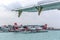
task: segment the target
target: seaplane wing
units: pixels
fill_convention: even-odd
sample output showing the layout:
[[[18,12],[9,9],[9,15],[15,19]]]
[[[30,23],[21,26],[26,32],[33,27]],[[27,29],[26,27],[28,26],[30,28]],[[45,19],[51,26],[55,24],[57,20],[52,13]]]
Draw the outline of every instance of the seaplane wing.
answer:
[[[50,0],[52,1],[47,1],[37,2],[39,3],[35,6],[29,7],[23,9],[19,9],[17,10],[19,13],[18,17],[20,17],[20,16],[23,11],[28,12],[38,12],[38,14],[39,16],[42,11],[43,11],[56,9],[60,9],[60,1],[55,0],[57,1],[53,0],[55,1]],[[16,10],[15,9],[15,11],[16,11]]]

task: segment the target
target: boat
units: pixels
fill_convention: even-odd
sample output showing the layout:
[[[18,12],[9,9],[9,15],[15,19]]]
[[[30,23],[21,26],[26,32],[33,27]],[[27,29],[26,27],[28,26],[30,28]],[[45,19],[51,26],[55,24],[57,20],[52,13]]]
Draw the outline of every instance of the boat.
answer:
[[[23,32],[34,33],[43,32],[47,32],[46,27],[47,29],[46,24],[44,25],[22,25],[18,26],[16,23],[13,25],[7,25],[9,26],[3,25],[5,26],[0,27],[0,31],[5,32]]]

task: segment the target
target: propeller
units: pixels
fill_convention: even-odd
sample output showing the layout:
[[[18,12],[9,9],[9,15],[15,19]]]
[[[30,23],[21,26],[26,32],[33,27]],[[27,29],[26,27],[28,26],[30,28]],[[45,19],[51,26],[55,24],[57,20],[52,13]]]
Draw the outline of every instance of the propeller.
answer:
[[[37,6],[39,7],[34,7],[37,9],[38,13],[39,16],[43,8],[42,6]]]
[[[18,17],[20,17],[22,13],[22,10],[11,10],[13,11],[17,11],[18,13]]]

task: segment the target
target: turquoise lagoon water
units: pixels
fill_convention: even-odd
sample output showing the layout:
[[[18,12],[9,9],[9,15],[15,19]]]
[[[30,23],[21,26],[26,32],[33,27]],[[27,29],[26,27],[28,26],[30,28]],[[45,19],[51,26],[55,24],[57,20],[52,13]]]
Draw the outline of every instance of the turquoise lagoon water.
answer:
[[[16,32],[18,33],[14,32],[7,32],[3,33],[5,32],[1,33],[0,34],[0,40],[60,40],[60,31],[49,31],[47,32],[34,33],[26,33],[28,34],[24,33],[22,33]]]

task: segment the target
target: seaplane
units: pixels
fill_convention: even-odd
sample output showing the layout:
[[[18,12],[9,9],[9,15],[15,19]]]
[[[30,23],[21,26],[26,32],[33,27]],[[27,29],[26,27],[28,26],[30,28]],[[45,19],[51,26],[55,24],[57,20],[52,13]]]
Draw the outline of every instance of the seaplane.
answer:
[[[13,9],[11,9],[11,11],[15,11],[18,12],[18,17],[20,17],[23,11],[26,12],[38,12],[38,15],[40,15],[42,11],[46,11],[56,9],[60,10],[60,0],[49,0],[45,1],[41,1],[37,2],[38,3],[30,6],[27,6],[23,8],[18,8],[20,7]],[[12,4],[12,6],[13,6],[13,5]]]

